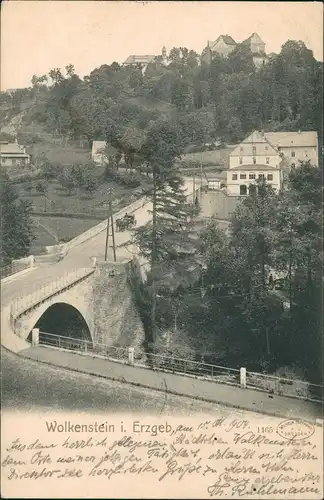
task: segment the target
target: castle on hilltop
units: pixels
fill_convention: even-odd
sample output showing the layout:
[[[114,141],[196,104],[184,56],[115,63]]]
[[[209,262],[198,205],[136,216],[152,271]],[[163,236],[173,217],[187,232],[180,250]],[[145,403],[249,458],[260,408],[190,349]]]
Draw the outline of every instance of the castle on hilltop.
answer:
[[[214,41],[207,41],[207,45],[204,49],[201,55],[201,62],[208,64],[212,62],[213,54],[218,54],[227,57],[239,44],[231,36],[227,35],[221,35]],[[253,61],[256,67],[259,68],[264,65],[267,61],[267,56],[265,50],[265,44],[257,33],[254,33],[240,44],[249,46],[253,56]]]
[[[161,55],[157,56],[155,55],[131,55],[123,62],[123,66],[131,66],[140,67],[142,71],[143,75],[144,74],[147,68],[148,64],[154,62],[158,56],[159,59],[160,59],[160,63],[166,66],[170,63],[168,61],[166,48],[164,45],[161,52]]]

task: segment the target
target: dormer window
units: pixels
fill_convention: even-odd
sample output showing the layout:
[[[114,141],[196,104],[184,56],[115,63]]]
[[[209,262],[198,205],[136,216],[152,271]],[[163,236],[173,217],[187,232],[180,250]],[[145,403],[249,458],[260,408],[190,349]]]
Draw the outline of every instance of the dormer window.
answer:
[[[243,152],[244,149],[242,145],[240,148],[241,153],[242,152]]]
[[[256,157],[253,157],[253,164],[256,164]]]

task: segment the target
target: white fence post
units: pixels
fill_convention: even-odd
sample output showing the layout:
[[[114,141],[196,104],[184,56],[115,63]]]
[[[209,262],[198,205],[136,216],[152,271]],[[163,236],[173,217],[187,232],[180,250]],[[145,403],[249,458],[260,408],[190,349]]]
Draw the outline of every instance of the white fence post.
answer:
[[[39,345],[39,330],[38,328],[34,328],[32,331],[32,345],[35,346]]]
[[[240,369],[240,384],[242,388],[246,388],[246,368],[242,367]]]
[[[134,347],[129,347],[128,352],[128,364],[132,366],[134,365]]]
[[[35,263],[35,259],[34,255],[30,255],[29,258],[29,267],[34,267]]]
[[[97,258],[96,257],[92,257],[92,267],[95,268],[96,266],[96,262]]]

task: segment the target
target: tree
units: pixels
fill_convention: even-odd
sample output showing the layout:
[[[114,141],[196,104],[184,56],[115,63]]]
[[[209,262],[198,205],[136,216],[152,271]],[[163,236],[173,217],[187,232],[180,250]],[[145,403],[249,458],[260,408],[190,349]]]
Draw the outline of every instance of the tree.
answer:
[[[41,194],[46,195],[47,191],[48,191],[48,187],[46,183],[41,181],[37,183],[35,188],[37,192]]]
[[[71,174],[71,172],[66,172],[62,173],[59,179],[59,181],[62,187],[67,191],[68,195],[71,195],[73,190],[76,188],[76,182],[74,178]]]
[[[97,187],[97,181],[93,174],[94,173],[90,170],[89,169],[83,179],[83,189],[88,193],[91,195],[92,194],[96,191]]]
[[[151,291],[152,308],[151,313],[151,331],[150,339],[154,346],[157,336],[156,313],[157,290],[156,283],[159,276],[159,268],[162,262],[179,262],[186,255],[192,251],[193,243],[189,241],[185,230],[189,213],[189,208],[186,204],[186,198],[182,187],[183,182],[174,164],[176,158],[180,157],[182,150],[178,130],[173,124],[165,120],[160,120],[151,124],[147,134],[145,142],[142,148],[142,155],[145,161],[149,164],[153,179],[153,188],[150,196],[152,201],[152,222],[145,226],[135,231],[134,242],[139,248],[141,254],[150,261],[151,269],[149,283]]]
[[[31,202],[20,200],[14,186],[7,174],[1,171],[0,193],[1,213],[1,248],[0,257],[2,266],[9,264],[13,259],[17,259],[28,256],[32,242],[34,238],[33,231],[33,226],[31,217],[32,207]]]

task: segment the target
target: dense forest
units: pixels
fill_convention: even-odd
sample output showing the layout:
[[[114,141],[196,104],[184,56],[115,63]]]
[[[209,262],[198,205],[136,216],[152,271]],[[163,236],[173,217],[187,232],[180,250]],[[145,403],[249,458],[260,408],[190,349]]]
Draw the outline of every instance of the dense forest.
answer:
[[[183,47],[171,49],[166,67],[159,56],[147,68],[144,75],[140,67],[124,67],[115,62],[96,69],[82,79],[76,74],[72,63],[63,70],[56,68],[45,75],[32,77],[32,87],[16,91],[12,95],[1,93],[0,104],[10,101],[12,113],[19,113],[24,101],[32,98],[35,103],[23,116],[23,124],[41,124],[49,133],[59,133],[75,138],[85,137],[90,143],[95,139],[107,140],[122,152],[131,155],[140,150],[150,123],[164,116],[175,123],[181,132],[183,146],[205,143],[222,138],[228,143],[235,143],[253,130],[317,130],[321,141],[323,108],[323,63],[316,61],[311,51],[300,41],[286,41],[279,54],[270,54],[268,62],[260,69],[255,68],[250,48],[241,44],[226,58],[215,54],[211,64],[199,63],[198,53]]]

